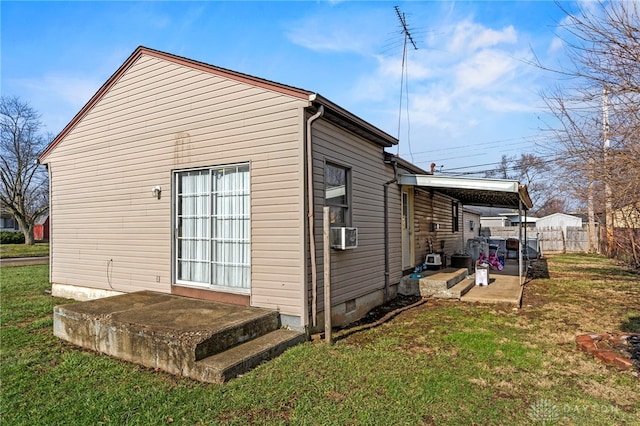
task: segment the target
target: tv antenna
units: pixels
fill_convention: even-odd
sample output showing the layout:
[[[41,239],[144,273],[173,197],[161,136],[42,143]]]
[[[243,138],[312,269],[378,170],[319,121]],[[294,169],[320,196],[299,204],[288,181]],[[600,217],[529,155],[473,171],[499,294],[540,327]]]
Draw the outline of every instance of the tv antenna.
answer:
[[[411,151],[410,140],[409,104],[408,97],[408,82],[407,59],[407,45],[409,41],[415,50],[419,50],[413,38],[410,30],[407,24],[405,14],[401,12],[398,6],[394,6],[395,11],[399,20],[401,28],[401,33],[404,37],[401,72],[400,99],[398,122],[398,140],[400,140],[403,94],[406,93],[407,125],[408,125],[407,138],[408,147],[412,162],[413,160],[413,156]],[[399,143],[396,151],[399,156]]]
[[[398,6],[394,6],[394,7],[402,28],[402,33],[405,37],[404,46],[404,50],[406,51],[407,38],[410,41],[416,51],[418,48],[415,43],[412,36],[407,24],[405,14],[401,12]]]

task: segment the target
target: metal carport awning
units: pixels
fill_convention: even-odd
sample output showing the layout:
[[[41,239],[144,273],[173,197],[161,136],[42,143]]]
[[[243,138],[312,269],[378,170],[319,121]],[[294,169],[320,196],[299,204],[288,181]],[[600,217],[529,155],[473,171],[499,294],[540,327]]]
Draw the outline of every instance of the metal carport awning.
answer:
[[[436,190],[441,193],[449,196],[458,200],[464,205],[470,205],[528,210],[532,208],[532,202],[529,196],[526,185],[521,185],[518,181],[512,180],[477,178],[453,177],[444,176],[409,174],[400,174],[397,182],[402,185],[414,186]]]
[[[414,174],[399,174],[398,179],[398,184],[433,190],[456,199],[464,205],[468,205],[517,209],[521,218],[522,212],[531,209],[533,205],[526,186],[514,180],[477,178],[455,177]],[[519,264],[519,275],[520,283],[523,284],[523,269],[522,248],[526,247],[526,234],[523,246],[523,227],[521,222],[519,229],[520,248],[518,258]]]

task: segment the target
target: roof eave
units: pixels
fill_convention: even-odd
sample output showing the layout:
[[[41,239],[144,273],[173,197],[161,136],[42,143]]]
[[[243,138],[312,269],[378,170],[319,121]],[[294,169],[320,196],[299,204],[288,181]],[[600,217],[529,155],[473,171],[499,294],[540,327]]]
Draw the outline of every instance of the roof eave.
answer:
[[[325,110],[325,117],[329,118],[333,115],[334,119],[339,122],[342,121],[348,122],[361,129],[369,136],[369,138],[379,145],[386,148],[390,147],[398,143],[398,139],[392,136],[368,122],[343,108],[317,93],[314,93],[308,97],[310,102],[317,103],[324,106]]]

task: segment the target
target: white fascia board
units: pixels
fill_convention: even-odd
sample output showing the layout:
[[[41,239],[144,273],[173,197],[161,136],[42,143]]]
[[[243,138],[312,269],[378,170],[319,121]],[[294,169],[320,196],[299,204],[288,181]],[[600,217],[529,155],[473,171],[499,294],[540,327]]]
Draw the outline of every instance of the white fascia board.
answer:
[[[400,185],[409,185],[435,188],[480,190],[489,191],[513,193],[519,193],[519,185],[518,181],[497,179],[474,179],[459,177],[436,176],[430,175],[398,175],[398,181]]]

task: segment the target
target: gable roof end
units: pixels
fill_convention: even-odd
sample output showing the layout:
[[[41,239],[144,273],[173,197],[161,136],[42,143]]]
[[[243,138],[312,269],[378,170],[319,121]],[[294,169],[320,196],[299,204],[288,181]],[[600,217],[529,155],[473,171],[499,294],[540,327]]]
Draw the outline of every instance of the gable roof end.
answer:
[[[328,100],[313,92],[292,86],[279,83],[183,57],[145,47],[140,45],[117,70],[100,88],[39,156],[38,162],[42,163],[48,155],[75,127],[84,117],[118,81],[122,76],[142,55],[146,55],[181,65],[283,94],[308,101],[310,105],[314,103],[323,105],[330,111],[326,118],[335,123],[384,147],[389,147],[398,143],[397,139]]]
[[[282,84],[241,73],[190,59],[152,49],[140,45],[104,84],[99,89],[47,147],[38,158],[38,162],[42,163],[47,156],[75,127],[84,117],[103,97],[117,82],[122,76],[141,56],[146,55],[165,60],[178,64],[183,65],[206,72],[221,76],[285,94],[302,99],[308,99],[313,93],[302,89]]]

